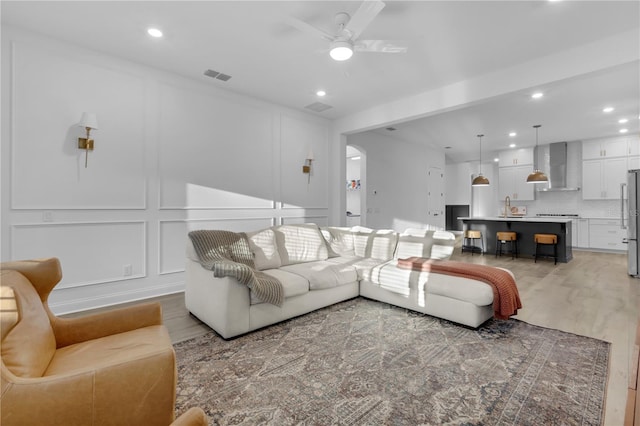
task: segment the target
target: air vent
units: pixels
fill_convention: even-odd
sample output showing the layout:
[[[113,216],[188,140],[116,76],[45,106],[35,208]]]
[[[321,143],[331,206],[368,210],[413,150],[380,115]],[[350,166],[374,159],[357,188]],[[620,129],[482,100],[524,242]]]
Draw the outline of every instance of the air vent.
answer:
[[[322,112],[328,109],[332,108],[332,106],[320,102],[316,102],[306,106],[304,107],[306,108],[316,112]]]
[[[229,75],[225,74],[209,69],[204,72],[204,75],[223,81],[227,81],[232,77]]]
[[[394,131],[398,129],[394,127],[386,127],[388,128],[384,128],[389,131]]]

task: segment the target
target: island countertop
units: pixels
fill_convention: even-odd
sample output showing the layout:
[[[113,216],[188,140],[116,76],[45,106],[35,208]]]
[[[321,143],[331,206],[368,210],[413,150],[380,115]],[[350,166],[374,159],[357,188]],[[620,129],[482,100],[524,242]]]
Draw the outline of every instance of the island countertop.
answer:
[[[571,245],[572,235],[572,220],[575,218],[559,217],[512,217],[484,216],[482,217],[458,217],[462,221],[464,230],[480,230],[485,252],[495,253],[500,243],[496,238],[497,232],[504,231],[516,232],[518,253],[522,257],[533,257],[536,250],[534,235],[540,233],[557,235],[557,262],[568,262],[573,258]]]
[[[537,217],[515,216],[502,217],[500,216],[489,216],[485,217],[458,217],[458,219],[463,221],[467,220],[484,221],[520,222],[526,222],[549,223],[569,223],[576,218],[556,217]]]

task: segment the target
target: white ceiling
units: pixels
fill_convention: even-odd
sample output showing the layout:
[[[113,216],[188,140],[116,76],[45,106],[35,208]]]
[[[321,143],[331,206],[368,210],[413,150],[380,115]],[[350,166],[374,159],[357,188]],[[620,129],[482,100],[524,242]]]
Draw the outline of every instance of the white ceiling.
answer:
[[[286,25],[287,17],[292,16],[333,33],[333,16],[339,11],[355,12],[361,1],[6,1],[0,2],[2,24],[21,28],[202,81],[202,82],[300,110],[318,100],[334,107],[316,115],[335,119],[411,95],[486,74],[640,28],[640,5],[639,1],[387,1],[387,5],[362,34],[363,39],[407,40],[408,54],[357,53],[348,61],[340,64],[327,57],[327,42]],[[640,73],[637,56],[627,65],[547,86],[543,100],[533,102],[525,90],[454,111],[395,125],[397,131],[385,134],[437,147],[451,146],[446,152],[449,161],[478,160],[476,133],[484,133],[483,146],[489,152],[507,147],[509,130],[518,132],[515,142],[521,146],[531,146],[536,142],[532,124],[541,124],[540,143],[615,135],[619,129],[617,119],[625,115],[630,133],[640,132]],[[233,76],[228,82],[212,79],[202,74],[208,68]],[[149,26],[161,28],[166,37],[154,40],[145,33]],[[613,104],[617,110],[608,116],[600,112],[605,104]],[[320,87],[329,93],[321,100],[314,94]]]

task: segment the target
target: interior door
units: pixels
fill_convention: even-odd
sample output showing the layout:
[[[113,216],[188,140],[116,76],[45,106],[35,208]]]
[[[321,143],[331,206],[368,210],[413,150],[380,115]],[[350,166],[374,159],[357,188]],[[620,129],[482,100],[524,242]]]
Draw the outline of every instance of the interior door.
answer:
[[[429,223],[444,226],[445,220],[445,208],[444,185],[444,174],[442,169],[438,167],[429,167],[427,173],[428,174],[427,183],[428,192],[427,197],[427,203]]]

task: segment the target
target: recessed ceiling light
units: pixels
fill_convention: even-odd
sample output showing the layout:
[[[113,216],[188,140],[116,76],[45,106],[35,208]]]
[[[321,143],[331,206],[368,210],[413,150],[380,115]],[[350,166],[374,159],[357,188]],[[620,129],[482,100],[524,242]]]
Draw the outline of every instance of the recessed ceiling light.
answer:
[[[318,90],[316,93],[316,95],[320,97],[324,97],[326,94],[327,93],[323,90]]]
[[[149,28],[147,31],[147,33],[151,36],[155,38],[159,38],[163,36],[163,32],[156,28]]]
[[[621,119],[620,120],[619,118],[618,123],[623,124],[628,122],[628,119],[624,118]]]
[[[509,135],[510,137],[514,137],[518,134],[515,132],[510,132]]]
[[[499,158],[496,157],[496,159],[495,157],[493,161],[495,162],[499,162]]]
[[[605,113],[609,113],[615,110],[614,109],[614,108],[609,106],[602,109],[604,110],[601,110]]]
[[[619,133],[627,133],[628,131],[628,129],[624,128],[623,128],[619,130]]]
[[[350,158],[353,160],[360,160],[361,158],[361,156],[354,156]]]
[[[516,144],[513,143],[508,146],[511,148],[517,147],[516,146]]]
[[[538,99],[543,97],[545,95],[541,92],[537,92],[533,94],[530,96],[534,99]]]

